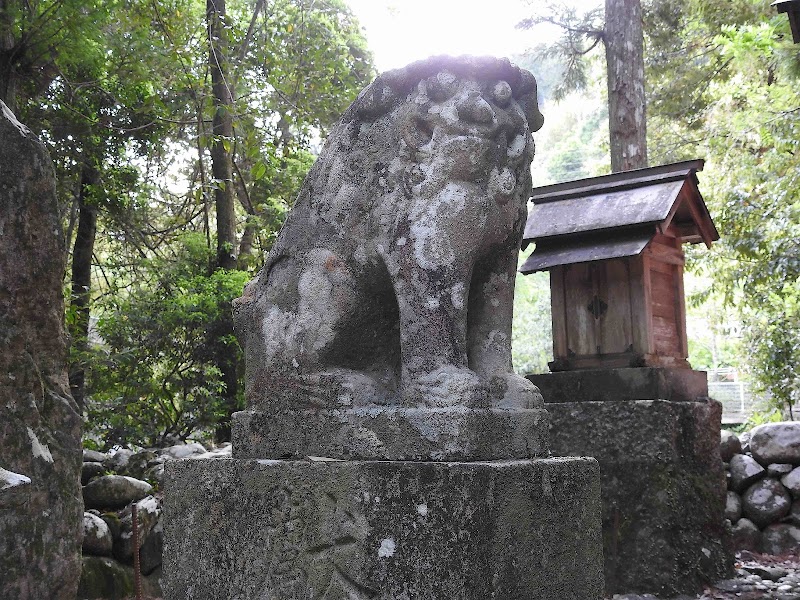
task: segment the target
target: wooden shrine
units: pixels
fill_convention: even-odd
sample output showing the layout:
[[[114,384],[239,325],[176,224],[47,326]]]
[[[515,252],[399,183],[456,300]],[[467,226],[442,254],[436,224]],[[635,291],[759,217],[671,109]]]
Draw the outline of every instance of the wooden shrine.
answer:
[[[694,160],[534,188],[522,248],[534,242],[535,248],[519,270],[525,274],[546,270],[550,272],[554,360],[550,365],[551,371],[628,367],[688,368],[683,272],[684,262],[682,244],[703,242],[709,247],[719,236],[698,188],[696,172],[703,169],[703,160]]]

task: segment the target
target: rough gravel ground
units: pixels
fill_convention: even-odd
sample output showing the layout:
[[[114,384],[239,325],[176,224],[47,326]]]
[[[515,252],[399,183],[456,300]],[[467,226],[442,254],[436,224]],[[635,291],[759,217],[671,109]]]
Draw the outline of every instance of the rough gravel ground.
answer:
[[[682,595],[667,600],[800,600],[800,555],[796,554],[779,556],[765,555],[744,551],[736,553],[736,572],[734,578],[717,582],[714,586],[706,588],[702,594],[697,596]],[[612,600],[660,600],[657,596],[650,595],[624,594],[612,596]]]

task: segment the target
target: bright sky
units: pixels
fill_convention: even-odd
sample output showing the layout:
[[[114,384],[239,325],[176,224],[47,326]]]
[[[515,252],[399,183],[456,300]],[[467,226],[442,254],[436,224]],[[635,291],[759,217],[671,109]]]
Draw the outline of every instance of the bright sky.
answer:
[[[509,57],[554,36],[553,28],[546,28],[526,31],[515,29],[515,24],[531,14],[531,6],[522,0],[346,0],[364,28],[379,71],[401,67],[416,60],[439,54],[459,55],[463,54],[504,56]],[[590,5],[597,0],[583,0]],[[574,0],[577,5],[581,4],[582,0]]]

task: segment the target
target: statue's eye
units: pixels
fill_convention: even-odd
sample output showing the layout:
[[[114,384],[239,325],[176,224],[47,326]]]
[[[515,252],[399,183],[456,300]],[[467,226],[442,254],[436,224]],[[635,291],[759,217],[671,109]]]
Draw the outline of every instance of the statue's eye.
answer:
[[[512,95],[512,90],[510,85],[505,81],[501,81],[496,82],[492,90],[492,97],[497,104],[501,106],[505,106],[510,102]]]
[[[441,72],[426,79],[426,89],[428,97],[435,102],[443,102],[452,96],[455,92],[458,86],[458,81],[456,77],[449,73],[445,72]]]

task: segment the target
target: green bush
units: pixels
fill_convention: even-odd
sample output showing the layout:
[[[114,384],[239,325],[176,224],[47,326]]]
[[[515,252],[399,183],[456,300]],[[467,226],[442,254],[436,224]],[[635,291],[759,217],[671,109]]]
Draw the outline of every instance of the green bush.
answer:
[[[176,255],[147,260],[140,271],[144,275],[123,293],[110,294],[99,303],[102,313],[97,326],[100,342],[93,344],[89,384],[87,437],[96,439],[103,448],[126,443],[158,445],[210,431],[224,414],[222,403],[223,381],[214,359],[219,349],[234,353],[241,365],[242,352],[234,336],[217,337],[214,333],[215,325],[231,310],[231,301],[240,295],[250,275],[246,271],[210,270],[213,257],[204,237],[189,233],[182,238]]]

